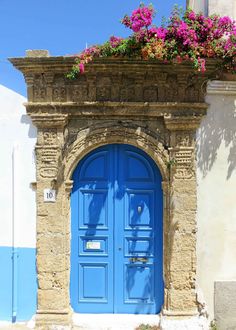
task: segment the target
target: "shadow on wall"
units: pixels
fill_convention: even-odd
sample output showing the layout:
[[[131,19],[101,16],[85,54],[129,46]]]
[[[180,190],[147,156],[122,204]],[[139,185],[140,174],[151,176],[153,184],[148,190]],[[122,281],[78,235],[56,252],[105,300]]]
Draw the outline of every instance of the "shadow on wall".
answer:
[[[21,123],[29,125],[28,136],[30,138],[37,138],[37,130],[35,126],[33,126],[31,118],[27,115],[26,114],[21,116]]]
[[[225,155],[227,155],[228,168],[227,169],[227,175],[226,179],[229,180],[233,172],[236,168],[236,101],[232,95],[232,97],[228,97],[213,95],[215,96],[208,96],[206,101],[211,104],[206,117],[203,121],[197,133],[197,165],[204,178],[211,170],[217,157],[220,147],[225,147]]]

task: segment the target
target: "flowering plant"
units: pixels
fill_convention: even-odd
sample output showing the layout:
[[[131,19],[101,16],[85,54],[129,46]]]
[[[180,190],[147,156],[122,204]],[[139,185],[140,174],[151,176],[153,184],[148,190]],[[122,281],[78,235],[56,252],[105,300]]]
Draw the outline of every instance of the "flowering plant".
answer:
[[[125,26],[133,31],[130,37],[125,39],[113,36],[105,44],[89,47],[76,56],[75,64],[67,77],[73,80],[80,73],[84,73],[84,65],[91,61],[97,57],[119,56],[141,58],[145,60],[152,59],[156,59],[161,60],[165,63],[174,62],[180,63],[184,61],[191,61],[197,70],[203,72],[206,70],[206,58],[214,58],[221,59],[223,66],[229,71],[235,73],[236,69],[236,22],[226,16],[222,17],[215,15],[207,17],[202,14],[197,14],[193,10],[189,9],[183,13],[176,7],[173,11],[167,24],[160,27],[155,27],[152,23],[155,12],[152,5],[146,6],[142,4],[137,9],[132,12],[131,16],[125,15],[121,21]]]

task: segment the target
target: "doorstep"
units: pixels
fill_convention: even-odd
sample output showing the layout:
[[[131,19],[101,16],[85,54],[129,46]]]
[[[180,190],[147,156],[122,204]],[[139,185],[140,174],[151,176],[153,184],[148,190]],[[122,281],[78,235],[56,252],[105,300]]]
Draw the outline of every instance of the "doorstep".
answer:
[[[141,324],[147,324],[153,326],[155,325],[158,326],[160,322],[160,315],[143,315],[139,314],[135,315],[127,314],[73,314],[72,321],[73,319],[73,329],[76,330],[122,330],[133,330]]]

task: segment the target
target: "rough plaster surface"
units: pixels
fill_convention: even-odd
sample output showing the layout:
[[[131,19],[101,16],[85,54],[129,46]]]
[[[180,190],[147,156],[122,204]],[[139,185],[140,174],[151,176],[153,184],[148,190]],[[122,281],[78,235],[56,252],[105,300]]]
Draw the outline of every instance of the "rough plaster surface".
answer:
[[[35,230],[36,215],[35,198],[35,193],[30,187],[30,183],[35,180],[35,168],[34,149],[37,132],[30,119],[26,114],[26,110],[23,104],[26,100],[24,97],[3,86],[0,85],[0,134],[1,140],[0,187],[0,203],[1,225],[4,230],[0,230],[0,247],[5,246],[12,247],[13,217],[13,208],[16,212],[14,214],[18,217],[14,219],[15,227],[15,246],[20,247],[35,247]],[[14,184],[13,183],[13,148],[17,145],[18,149],[18,156],[14,164],[17,169]],[[13,185],[15,192],[15,198],[13,201]],[[27,164],[27,172],[25,169],[25,164]]]
[[[236,330],[236,281],[216,281],[215,284],[215,317],[217,328],[217,329],[222,330]]]
[[[197,225],[198,229],[197,236],[197,282],[199,286],[199,293],[201,290],[201,301],[203,306],[205,303],[211,320],[214,318],[214,282],[219,280],[226,281],[236,280],[236,221],[236,207],[235,198],[236,174],[236,82],[215,81],[208,85],[208,92],[206,100],[210,105],[207,115],[202,122],[197,132],[197,182],[198,186],[197,191]]]
[[[187,3],[190,8],[197,12],[201,12],[207,15],[217,14],[221,16],[229,16],[234,19],[236,18],[236,4],[235,0],[229,0],[225,1],[221,0],[189,0]]]
[[[209,15],[216,14],[218,14],[222,16],[230,16],[230,17],[235,19],[236,17],[236,4],[235,0],[229,0],[225,1],[219,0],[208,0],[208,2],[209,10],[208,8]]]
[[[208,5],[207,0],[188,0],[187,2],[187,6],[194,10],[196,12],[201,12],[205,14],[206,15],[207,15],[208,9]]]

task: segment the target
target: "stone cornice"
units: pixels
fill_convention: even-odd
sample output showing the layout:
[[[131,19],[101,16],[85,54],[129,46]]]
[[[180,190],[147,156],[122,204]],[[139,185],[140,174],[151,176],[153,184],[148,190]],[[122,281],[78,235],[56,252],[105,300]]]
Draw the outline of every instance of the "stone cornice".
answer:
[[[236,81],[227,81],[213,80],[208,83],[207,90],[207,94],[233,95],[236,95]]]
[[[90,63],[86,67],[86,72],[93,72],[98,70],[107,71],[111,71],[119,69],[123,71],[127,70],[137,72],[141,72],[149,68],[153,70],[163,71],[168,70],[179,72],[194,71],[193,67],[191,62],[186,62],[181,64],[163,63],[163,61],[153,60],[147,60],[131,58],[124,58],[120,57],[116,58],[109,57],[107,58],[96,58]],[[75,62],[75,56],[50,56],[48,57],[29,57],[13,58],[9,58],[9,61],[18,69],[24,73],[31,72],[38,73],[47,71],[60,72],[66,72],[71,69]],[[215,71],[217,61],[214,59],[208,59],[206,60],[209,73],[210,72]]]
[[[60,113],[63,118],[59,119],[63,122],[64,118],[63,115],[85,117],[113,117],[117,116],[122,117],[135,117],[140,119],[144,118],[169,116],[171,114],[181,114],[186,116],[188,121],[190,116],[203,117],[206,113],[207,107],[207,103],[192,103],[170,102],[108,102],[64,102],[41,103],[29,102],[25,104],[28,113],[33,117],[33,121],[40,120],[45,117],[44,121],[56,121]]]
[[[106,58],[94,59],[94,61],[86,65],[85,73],[80,75],[73,81],[66,78],[66,74],[70,71],[74,63],[75,57],[26,57],[24,58],[14,58],[10,59],[14,66],[23,73],[27,84],[28,98],[30,102],[36,103],[41,102],[46,103],[51,102],[55,103],[60,102],[64,103],[69,102],[105,102],[109,101],[116,102],[141,102],[156,103],[161,102],[200,103],[204,103],[204,98],[206,91],[206,82],[211,78],[215,79],[217,75],[216,66],[217,62],[214,60],[207,61],[207,71],[203,74],[193,69],[191,62],[185,62],[181,64],[166,63],[156,60],[149,60],[121,58]]]

